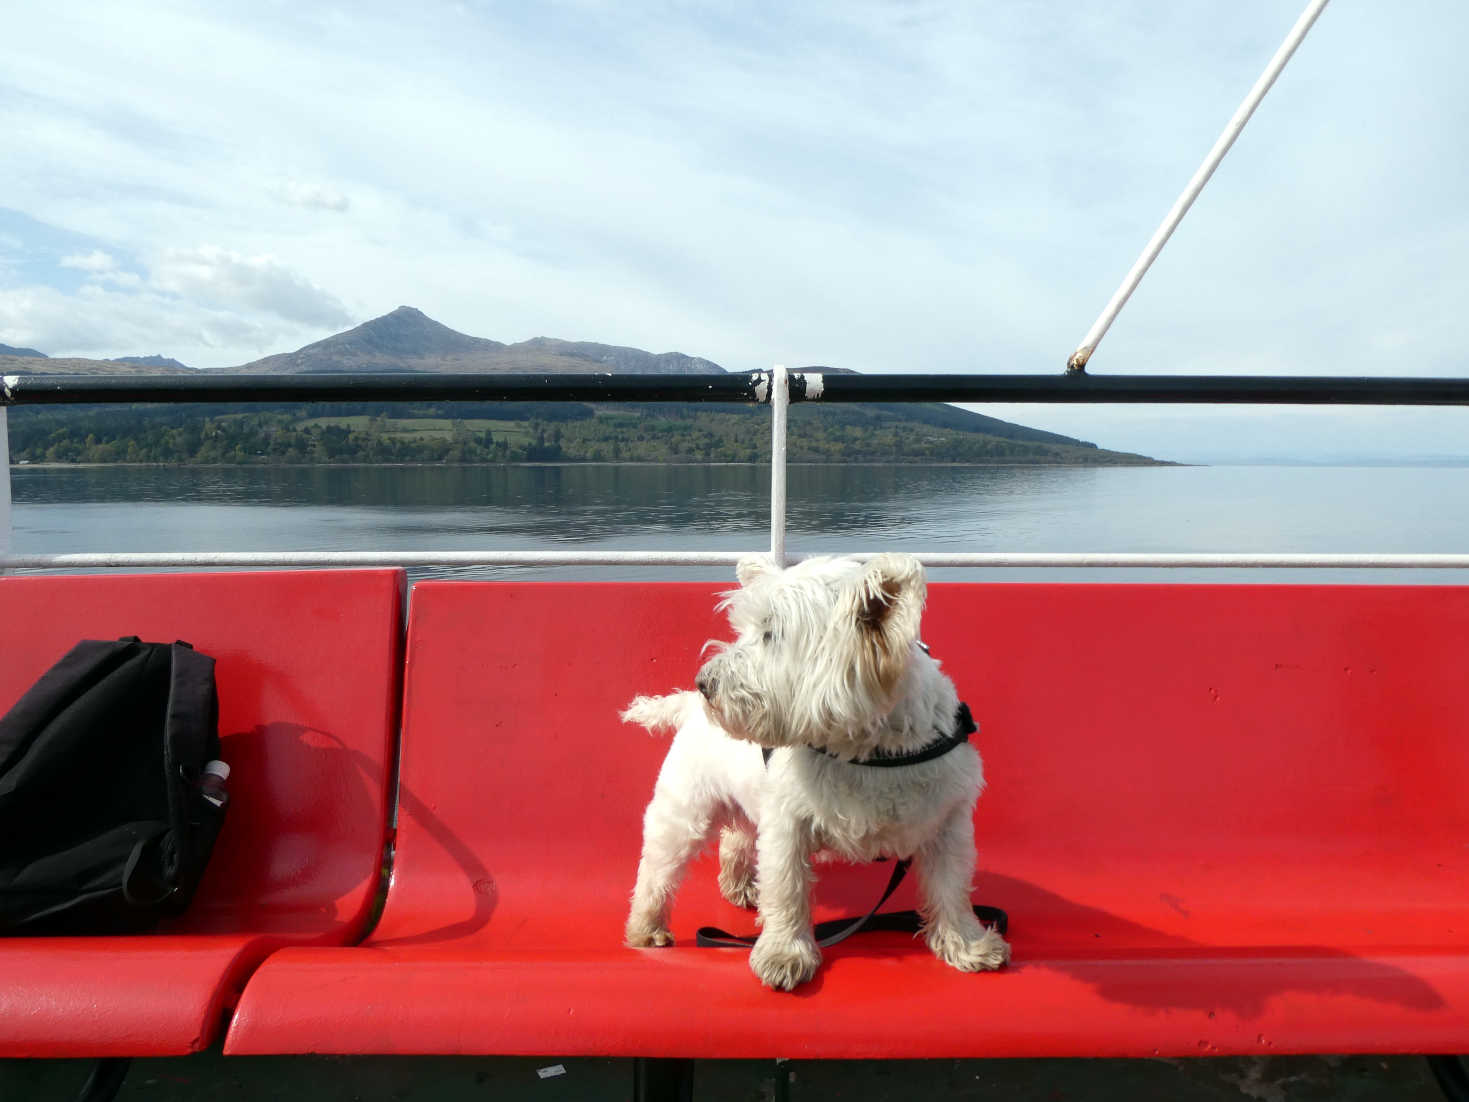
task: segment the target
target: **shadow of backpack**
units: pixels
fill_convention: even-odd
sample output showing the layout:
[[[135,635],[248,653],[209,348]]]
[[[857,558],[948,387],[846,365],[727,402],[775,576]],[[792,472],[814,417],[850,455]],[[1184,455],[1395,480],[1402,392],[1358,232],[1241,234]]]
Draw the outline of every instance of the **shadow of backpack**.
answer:
[[[135,934],[188,907],[224,819],[225,799],[200,785],[205,765],[219,757],[218,709],[213,660],[185,643],[144,643],[132,636],[119,641],[82,641],[45,673],[0,720],[0,934]]]

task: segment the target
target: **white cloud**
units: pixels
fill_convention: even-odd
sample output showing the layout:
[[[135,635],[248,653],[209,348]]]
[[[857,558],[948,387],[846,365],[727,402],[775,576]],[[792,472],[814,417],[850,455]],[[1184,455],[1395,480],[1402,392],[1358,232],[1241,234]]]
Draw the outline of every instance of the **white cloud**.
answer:
[[[128,354],[135,348],[175,347],[184,344],[197,345],[197,330],[174,307],[160,298],[113,291],[92,284],[73,295],[42,286],[0,290],[0,330],[13,338],[5,343],[18,342],[56,356],[107,357]]]
[[[65,256],[59,262],[62,267],[76,269],[95,274],[107,273],[113,271],[116,267],[116,261],[111,255],[100,249],[94,249],[90,253]]]
[[[163,290],[213,306],[257,310],[304,325],[341,327],[352,323],[352,316],[337,298],[271,256],[247,256],[215,246],[202,246],[194,249],[168,249],[153,267],[153,282]]]
[[[296,347],[320,336],[319,331],[264,314],[207,306],[144,286],[116,288],[89,281],[72,294],[48,287],[0,288],[0,342],[35,348],[54,356],[108,357],[162,352],[198,368],[232,366],[287,347]]]
[[[106,283],[118,287],[141,288],[144,281],[138,273],[122,269],[113,256],[101,249],[95,249],[90,252],[65,256],[58,262],[61,267],[84,271],[89,282]]]
[[[284,202],[300,207],[338,212],[346,212],[350,206],[349,198],[341,191],[319,184],[313,184],[292,180],[280,186],[277,193]]]
[[[114,270],[102,274],[97,277],[99,281],[120,287],[139,288],[143,286],[144,282],[141,276],[133,272]]]

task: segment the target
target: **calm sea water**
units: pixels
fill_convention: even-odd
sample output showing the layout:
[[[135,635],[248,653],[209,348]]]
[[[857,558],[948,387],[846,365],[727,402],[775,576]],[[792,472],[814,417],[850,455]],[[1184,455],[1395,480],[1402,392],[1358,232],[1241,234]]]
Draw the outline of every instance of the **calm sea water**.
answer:
[[[147,467],[13,468],[13,549],[17,552],[273,550],[759,549],[768,543],[768,468],[748,466],[567,465],[522,467],[188,468]],[[1469,468],[1199,467],[1115,468],[994,468],[847,465],[791,467],[788,545],[795,551],[917,550],[943,551],[1282,552],[1469,552]],[[1406,581],[1469,584],[1469,571],[1057,571],[1006,569],[938,571],[937,578],[1024,580]],[[727,568],[481,568],[416,571],[417,576],[684,578],[725,578]]]

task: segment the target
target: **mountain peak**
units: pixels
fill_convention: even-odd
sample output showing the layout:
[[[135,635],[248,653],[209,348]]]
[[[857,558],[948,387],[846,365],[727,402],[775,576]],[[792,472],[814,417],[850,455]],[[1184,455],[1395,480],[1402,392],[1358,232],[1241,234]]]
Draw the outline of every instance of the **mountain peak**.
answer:
[[[248,372],[293,373],[322,373],[442,370],[455,370],[464,360],[504,349],[501,343],[460,333],[434,320],[416,308],[404,305],[348,330],[307,345],[294,352],[270,356],[237,369]]]
[[[355,328],[307,347],[318,347],[331,344],[384,354],[418,356],[481,350],[504,347],[498,343],[460,333],[430,318],[418,309],[408,306],[400,306],[389,313],[363,323]]]
[[[723,373],[723,368],[710,361],[678,353],[651,354],[636,348],[539,338],[511,345],[458,332],[427,316],[414,306],[402,305],[385,314],[292,352],[270,356],[234,369],[248,373],[446,372],[517,372],[540,373],[594,372],[642,372],[666,374]]]

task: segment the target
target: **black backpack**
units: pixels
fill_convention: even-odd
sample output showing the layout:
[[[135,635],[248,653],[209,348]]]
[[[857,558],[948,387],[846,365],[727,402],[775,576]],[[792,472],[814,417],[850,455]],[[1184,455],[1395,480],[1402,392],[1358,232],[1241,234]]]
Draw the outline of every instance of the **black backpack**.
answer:
[[[132,636],[115,642],[82,641],[39,679],[0,721],[0,934],[133,934],[185,909],[194,893],[224,818],[226,799],[214,778],[201,785],[205,765],[220,756],[214,660],[184,643],[144,643]]]

